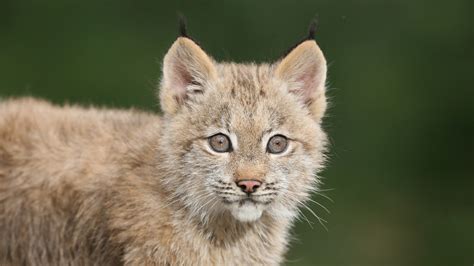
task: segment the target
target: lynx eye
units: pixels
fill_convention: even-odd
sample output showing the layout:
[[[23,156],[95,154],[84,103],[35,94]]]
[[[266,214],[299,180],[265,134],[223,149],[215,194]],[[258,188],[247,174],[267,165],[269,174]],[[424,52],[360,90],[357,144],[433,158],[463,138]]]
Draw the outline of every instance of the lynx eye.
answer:
[[[229,152],[232,150],[232,146],[229,137],[221,133],[209,137],[209,144],[213,150],[220,153]]]
[[[267,145],[267,152],[274,154],[279,154],[283,152],[287,149],[288,144],[288,140],[285,136],[281,135],[276,135],[272,137],[271,137]]]

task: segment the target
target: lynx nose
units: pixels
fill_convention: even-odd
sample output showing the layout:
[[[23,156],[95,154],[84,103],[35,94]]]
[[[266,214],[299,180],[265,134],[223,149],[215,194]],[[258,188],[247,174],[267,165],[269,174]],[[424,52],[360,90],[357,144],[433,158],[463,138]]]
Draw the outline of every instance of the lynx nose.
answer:
[[[237,186],[241,188],[243,192],[247,193],[248,194],[254,193],[261,185],[262,184],[260,181],[256,180],[242,180],[237,182]]]

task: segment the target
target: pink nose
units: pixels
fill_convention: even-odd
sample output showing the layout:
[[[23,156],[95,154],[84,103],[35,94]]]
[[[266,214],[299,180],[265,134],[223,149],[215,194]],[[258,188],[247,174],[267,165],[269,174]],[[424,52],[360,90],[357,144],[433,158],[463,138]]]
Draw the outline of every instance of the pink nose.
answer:
[[[242,180],[237,182],[237,186],[241,188],[243,192],[248,193],[248,194],[253,193],[260,187],[262,183],[260,181],[256,180]]]

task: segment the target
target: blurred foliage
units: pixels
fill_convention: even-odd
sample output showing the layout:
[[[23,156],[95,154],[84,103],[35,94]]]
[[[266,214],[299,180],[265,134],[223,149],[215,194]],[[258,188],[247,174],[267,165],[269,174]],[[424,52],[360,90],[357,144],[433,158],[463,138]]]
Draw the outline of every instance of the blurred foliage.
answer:
[[[474,261],[474,72],[474,2],[470,0],[436,1],[377,1],[373,0],[331,1],[326,0],[280,1],[163,1],[84,1],[59,0],[39,1],[1,0],[0,5],[0,96],[34,95],[60,103],[69,102],[120,107],[138,106],[150,110],[158,110],[155,93],[162,57],[177,35],[177,11],[187,15],[191,35],[198,39],[204,48],[218,60],[257,61],[274,60],[288,47],[304,36],[309,20],[318,17],[317,40],[330,62],[329,74],[332,103],[325,125],[331,137],[332,148],[329,168],[323,173],[326,193],[334,202],[315,194],[314,199],[330,209],[330,215],[314,202],[310,206],[317,214],[328,221],[327,232],[308,211],[304,213],[314,225],[310,225],[303,218],[294,228],[296,237],[289,252],[287,265],[472,265]]]

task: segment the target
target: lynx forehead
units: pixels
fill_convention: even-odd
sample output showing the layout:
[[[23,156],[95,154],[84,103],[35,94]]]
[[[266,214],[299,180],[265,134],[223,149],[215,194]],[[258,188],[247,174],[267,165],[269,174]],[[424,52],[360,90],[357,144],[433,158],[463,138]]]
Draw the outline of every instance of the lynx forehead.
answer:
[[[0,102],[0,265],[38,264],[97,265],[274,265],[282,263],[289,239],[289,230],[298,210],[317,187],[319,178],[316,173],[323,167],[326,138],[321,126],[326,107],[325,85],[326,75],[326,61],[314,38],[314,30],[310,30],[309,37],[290,49],[283,58],[268,64],[217,62],[187,35],[183,27],[182,35],[174,42],[164,58],[159,94],[163,116],[133,111],[108,110],[73,106],[57,107],[43,101],[24,99]]]

